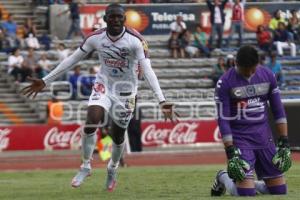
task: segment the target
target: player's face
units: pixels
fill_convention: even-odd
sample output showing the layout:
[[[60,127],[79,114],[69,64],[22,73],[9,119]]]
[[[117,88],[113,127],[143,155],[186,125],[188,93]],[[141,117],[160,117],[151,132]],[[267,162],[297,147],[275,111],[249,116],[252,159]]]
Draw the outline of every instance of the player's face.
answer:
[[[122,8],[115,7],[110,9],[109,9],[106,14],[106,16],[107,30],[109,34],[114,36],[118,35],[122,32],[125,20],[126,19],[124,11]]]

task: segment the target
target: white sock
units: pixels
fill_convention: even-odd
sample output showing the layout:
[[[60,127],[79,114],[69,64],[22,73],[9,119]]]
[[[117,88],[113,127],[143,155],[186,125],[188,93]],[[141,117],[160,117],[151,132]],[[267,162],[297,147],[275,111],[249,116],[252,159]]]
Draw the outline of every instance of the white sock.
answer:
[[[228,173],[226,173],[222,174],[219,178],[220,182],[223,183],[227,191],[233,196],[238,196],[237,188],[235,184],[232,179],[228,176]]]
[[[96,132],[95,132],[91,134],[86,134],[85,132],[82,138],[82,155],[83,167],[86,168],[91,168],[90,161],[92,158],[93,153],[95,148],[97,137]]]
[[[269,194],[269,191],[264,181],[255,181],[255,187],[256,191],[260,192],[262,194]]]
[[[121,159],[124,149],[125,145],[125,139],[124,142],[118,145],[113,142],[112,145],[112,155],[110,160],[108,164],[108,168],[114,168],[116,169],[118,167],[120,159]]]

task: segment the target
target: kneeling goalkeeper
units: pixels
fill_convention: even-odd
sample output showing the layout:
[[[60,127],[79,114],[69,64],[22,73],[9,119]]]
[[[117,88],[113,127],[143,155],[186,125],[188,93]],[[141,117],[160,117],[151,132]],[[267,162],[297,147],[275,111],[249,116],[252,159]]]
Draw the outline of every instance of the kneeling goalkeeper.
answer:
[[[216,178],[211,190],[211,196],[219,196],[225,194],[226,189],[231,195],[238,196],[255,196],[256,193],[278,195],[283,195],[287,193],[287,188],[285,179],[283,175],[291,166],[291,155],[288,140],[287,122],[284,109],[280,97],[280,93],[274,75],[268,68],[258,65],[258,53],[255,48],[248,46],[244,46],[239,49],[236,59],[237,66],[230,69],[221,77],[216,86],[215,97],[218,113],[218,123],[224,144],[228,161],[227,171],[221,170],[217,173]],[[273,140],[270,126],[268,122],[268,101],[276,122],[276,126],[279,137],[276,148]],[[255,172],[259,181],[254,181],[254,174]]]

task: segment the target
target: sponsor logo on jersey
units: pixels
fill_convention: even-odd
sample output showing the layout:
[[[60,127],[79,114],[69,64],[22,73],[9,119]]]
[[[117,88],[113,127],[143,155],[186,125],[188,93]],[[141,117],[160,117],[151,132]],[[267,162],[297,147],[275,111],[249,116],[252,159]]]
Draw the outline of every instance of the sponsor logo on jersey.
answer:
[[[128,60],[123,60],[111,58],[105,58],[104,61],[106,65],[106,66],[116,68],[123,68],[128,67],[129,63]]]

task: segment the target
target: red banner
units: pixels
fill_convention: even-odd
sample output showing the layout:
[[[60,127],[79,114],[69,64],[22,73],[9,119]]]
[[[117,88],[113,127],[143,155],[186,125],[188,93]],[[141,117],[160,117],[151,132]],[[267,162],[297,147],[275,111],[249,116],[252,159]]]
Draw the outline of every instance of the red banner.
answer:
[[[24,125],[20,126],[10,126],[0,127],[0,151],[21,150],[51,150],[74,149],[79,149],[81,142],[81,127],[77,125],[60,125],[56,126],[42,125]],[[212,120],[208,121],[198,121],[188,121],[176,123],[154,122],[146,122],[142,124],[142,142],[144,146],[158,146],[166,144],[172,144],[176,145],[185,144],[190,144],[210,142],[220,142],[218,127],[216,121]]]
[[[188,121],[176,123],[167,122],[169,123],[161,122],[148,122],[142,124],[142,142],[144,146],[155,146],[167,144],[192,144],[210,142],[220,142],[221,140],[219,134],[219,129],[215,120],[201,121],[194,120],[192,121]]]
[[[87,5],[80,7],[80,26],[85,33],[90,33],[95,25],[96,27],[97,25],[97,29],[101,28],[106,27],[106,23],[104,21],[103,17],[105,14],[105,10],[106,6],[100,5]]]
[[[0,127],[0,151],[19,150],[48,150],[71,149],[79,149],[81,142],[81,134],[80,136],[81,128],[77,125],[63,125],[59,126],[37,125],[24,125],[20,126],[12,126]]]

